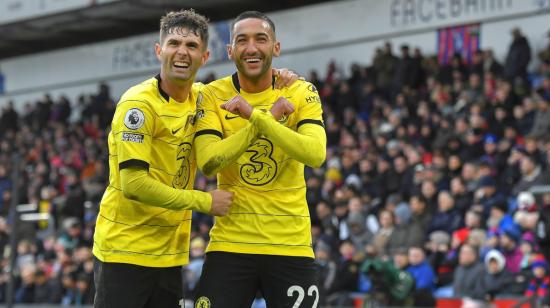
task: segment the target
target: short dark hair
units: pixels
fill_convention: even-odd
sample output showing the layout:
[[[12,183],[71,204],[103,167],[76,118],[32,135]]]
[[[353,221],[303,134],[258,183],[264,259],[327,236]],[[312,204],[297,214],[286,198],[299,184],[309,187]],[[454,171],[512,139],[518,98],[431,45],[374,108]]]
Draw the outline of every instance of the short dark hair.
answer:
[[[186,9],[188,10],[172,11],[163,16],[160,20],[160,37],[161,43],[165,36],[175,29],[184,28],[188,29],[191,32],[200,37],[206,48],[208,44],[209,33],[208,30],[208,19],[204,16],[197,13],[192,9]]]
[[[245,19],[250,18],[260,19],[266,21],[272,29],[273,31],[274,36],[275,34],[275,25],[273,21],[265,14],[258,11],[245,11],[237,16],[231,23],[230,27],[231,33],[232,36],[235,24],[240,21]]]

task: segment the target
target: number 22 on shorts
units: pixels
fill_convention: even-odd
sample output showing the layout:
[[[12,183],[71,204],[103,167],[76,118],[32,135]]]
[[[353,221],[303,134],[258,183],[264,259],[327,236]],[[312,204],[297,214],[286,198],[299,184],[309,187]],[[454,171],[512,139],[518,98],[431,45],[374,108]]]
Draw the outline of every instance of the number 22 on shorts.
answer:
[[[305,292],[303,288],[300,286],[295,285],[293,286],[292,286],[288,289],[287,294],[289,297],[293,297],[294,293],[298,293],[298,296],[292,308],[299,308],[305,296]],[[319,292],[317,286],[313,285],[308,288],[308,296],[315,296],[315,299],[313,304],[311,308],[317,308],[318,303],[319,299]]]

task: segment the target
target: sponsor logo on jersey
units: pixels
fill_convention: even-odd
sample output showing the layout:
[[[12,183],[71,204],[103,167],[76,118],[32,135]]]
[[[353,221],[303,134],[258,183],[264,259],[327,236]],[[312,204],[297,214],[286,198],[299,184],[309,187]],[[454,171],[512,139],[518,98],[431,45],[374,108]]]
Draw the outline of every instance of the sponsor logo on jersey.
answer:
[[[131,133],[124,132],[123,134],[122,132],[122,141],[125,141],[139,143],[143,143],[144,137],[144,135],[143,134],[139,134]]]
[[[313,84],[309,84],[307,88],[310,92],[318,93],[318,91],[314,85]]]
[[[319,97],[320,96],[314,95],[306,97],[306,99],[305,99],[307,103],[321,103],[321,101]]]
[[[144,123],[145,119],[145,117],[143,113],[140,109],[136,108],[131,108],[133,109],[128,110],[125,116],[124,121],[125,126],[130,129],[135,130],[136,130],[142,127]]]

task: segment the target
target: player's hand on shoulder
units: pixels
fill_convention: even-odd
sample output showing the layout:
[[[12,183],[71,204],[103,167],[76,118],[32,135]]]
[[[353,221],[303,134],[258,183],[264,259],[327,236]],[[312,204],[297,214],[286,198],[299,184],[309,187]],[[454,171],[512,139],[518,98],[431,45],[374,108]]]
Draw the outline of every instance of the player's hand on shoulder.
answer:
[[[253,109],[253,108],[241,95],[237,95],[225,103],[221,105],[221,108],[229,112],[239,116],[245,119],[249,119],[252,113]]]
[[[274,87],[277,89],[280,89],[291,86],[292,84],[298,80],[305,80],[305,78],[300,76],[291,70],[286,68],[283,68],[279,69],[273,68],[273,74],[276,78]]]
[[[286,98],[282,97],[279,97],[279,98],[273,105],[270,111],[275,119],[278,120],[289,115],[294,112],[294,108],[293,104],[289,102]]]
[[[216,216],[224,216],[228,214],[233,200],[234,193],[217,189],[209,192],[212,197],[212,204],[210,214]]]

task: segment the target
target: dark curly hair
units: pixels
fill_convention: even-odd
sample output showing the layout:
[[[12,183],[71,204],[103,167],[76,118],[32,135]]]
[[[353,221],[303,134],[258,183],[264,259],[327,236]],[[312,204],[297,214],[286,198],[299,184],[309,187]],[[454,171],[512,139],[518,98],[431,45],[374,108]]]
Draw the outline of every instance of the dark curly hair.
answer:
[[[160,41],[162,42],[167,34],[179,31],[182,31],[179,29],[186,29],[200,37],[206,49],[207,48],[209,35],[208,28],[208,24],[209,20],[204,16],[197,13],[192,9],[185,9],[187,10],[173,11],[168,13],[160,19]]]

